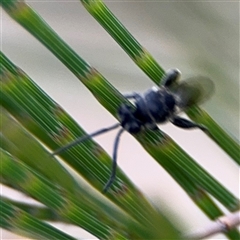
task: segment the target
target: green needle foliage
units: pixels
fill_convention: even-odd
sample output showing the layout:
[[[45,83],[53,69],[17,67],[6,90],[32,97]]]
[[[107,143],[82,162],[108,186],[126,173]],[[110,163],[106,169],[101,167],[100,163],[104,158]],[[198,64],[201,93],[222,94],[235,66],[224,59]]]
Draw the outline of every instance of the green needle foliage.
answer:
[[[25,236],[35,239],[53,239],[57,240],[61,239],[66,240],[76,239],[66,234],[64,232],[60,231],[53,227],[36,218],[32,217],[32,215],[8,203],[8,201],[4,201],[4,199],[0,198],[1,208],[0,223],[1,227]],[[3,161],[10,157],[6,152],[1,152],[1,156]]]
[[[1,128],[2,136],[1,147],[12,154],[32,168],[37,172],[56,185],[63,187],[63,192],[68,192],[69,195],[74,198],[78,206],[80,206],[88,212],[92,212],[107,220],[106,224],[108,228],[117,220],[121,223],[126,223],[129,229],[123,231],[133,238],[142,232],[141,238],[155,238],[162,235],[159,229],[155,226],[156,222],[160,223],[168,229],[169,224],[144,198],[141,194],[119,170],[118,174],[122,181],[116,183],[115,191],[111,191],[113,200],[122,208],[124,213],[108,205],[97,196],[91,195],[84,190],[84,187],[79,186],[55,159],[46,152],[30,135],[26,135],[26,130],[22,129],[20,125],[8,116],[6,112],[2,110],[1,121]],[[79,135],[85,134],[67,114],[43,92],[19,69],[14,66],[2,53],[1,55],[2,68],[1,77],[1,104],[30,131],[43,141],[46,146],[56,148],[56,142],[60,142],[58,146],[77,137],[76,129]],[[110,173],[110,158],[97,144],[91,141],[88,141],[76,149],[66,152],[66,157],[64,154],[62,158],[94,186],[101,191]],[[37,196],[18,185],[20,182],[16,180],[17,185],[9,181],[8,177],[3,177],[3,183],[7,182],[11,186],[22,191],[48,206],[44,201]],[[67,133],[62,136],[63,140],[57,138],[57,134],[63,124],[68,127]],[[98,233],[90,231],[87,226],[80,225],[96,236],[105,239]],[[128,192],[125,188],[123,184],[128,184]],[[49,133],[53,132],[49,139]],[[62,219],[62,215],[57,213]],[[125,212],[131,215],[127,216]],[[99,211],[103,212],[102,216]],[[42,117],[38,116],[41,113]],[[137,229],[134,234],[134,229]],[[104,216],[107,214],[111,216]]]
[[[92,140],[88,140],[77,146],[61,154],[62,164],[49,153],[87,133],[26,74],[1,53],[1,83],[0,87],[1,119],[1,183],[21,191],[44,204],[43,208],[17,203],[1,197],[1,207],[5,215],[1,218],[0,226],[23,235],[32,234],[33,238],[48,238],[50,231],[53,231],[52,239],[59,234],[63,234],[60,239],[72,239],[47,225],[42,220],[61,221],[81,227],[101,239],[179,239],[180,235],[176,227],[161,213],[150,204],[141,193],[121,170],[117,169],[117,178],[110,190],[103,196],[101,192],[110,175],[111,159],[105,151]],[[168,136],[160,130],[154,132],[146,130],[134,136],[146,150],[179,184],[194,202],[209,218],[214,219],[223,214],[211,198],[212,196],[231,212],[239,209],[239,200],[206,171],[201,167]],[[41,42],[45,46],[87,87],[102,105],[117,118],[117,111],[120,105],[127,101],[97,70],[90,66],[79,56],[45,23],[41,17],[22,1],[10,0],[1,2],[2,6],[7,13]],[[81,1],[86,8],[113,37],[142,70],[157,84],[165,72],[151,56],[133,37],[121,24],[101,1]],[[210,136],[239,164],[239,145],[235,142],[199,107],[189,110],[188,114],[197,122],[203,123],[209,128]],[[65,163],[88,182],[91,192],[67,170]],[[226,233],[229,239],[235,239],[239,238],[238,230],[233,230]],[[33,230],[38,223],[43,235]],[[15,216],[16,210],[20,214],[13,220],[5,216]],[[35,213],[32,217],[28,216],[34,208]],[[31,224],[28,232],[25,224]],[[49,149],[45,149],[42,144]]]

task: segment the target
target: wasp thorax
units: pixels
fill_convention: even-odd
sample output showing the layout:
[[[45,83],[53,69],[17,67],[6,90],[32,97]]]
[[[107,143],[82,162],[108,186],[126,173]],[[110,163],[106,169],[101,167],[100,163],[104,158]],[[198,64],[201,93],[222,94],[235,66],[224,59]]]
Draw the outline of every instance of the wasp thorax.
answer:
[[[162,123],[168,120],[171,115],[173,114],[175,107],[176,104],[175,99],[173,94],[163,87],[160,87],[158,91],[155,91],[155,89],[151,89],[153,90],[147,92],[144,98],[145,98],[146,108],[145,110],[151,118],[155,123]],[[144,111],[144,109],[141,110]]]

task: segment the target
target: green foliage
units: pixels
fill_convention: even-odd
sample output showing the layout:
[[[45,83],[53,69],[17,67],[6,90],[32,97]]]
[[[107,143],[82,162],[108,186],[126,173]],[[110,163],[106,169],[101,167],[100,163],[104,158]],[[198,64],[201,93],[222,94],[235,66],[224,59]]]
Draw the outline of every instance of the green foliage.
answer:
[[[94,191],[88,191],[57,159],[50,155],[50,152],[86,133],[74,120],[20,69],[11,62],[5,55],[1,52],[1,94],[0,98],[1,108],[1,183],[21,191],[44,204],[42,208],[32,206],[11,201],[5,198],[1,198],[1,206],[3,213],[0,218],[0,226],[14,232],[40,239],[60,236],[63,240],[72,238],[41,220],[52,220],[70,223],[83,228],[100,239],[181,239],[179,231],[166,217],[147,201],[143,195],[119,168],[117,172],[118,177],[110,191],[104,196],[100,193],[110,174],[111,164],[111,159],[105,151],[97,144],[93,140],[89,140],[61,155],[62,161],[70,166],[93,187]],[[209,218],[214,219],[223,214],[211,197],[222,203],[230,211],[234,211],[239,208],[239,200],[200,166],[167,135],[160,130],[154,132],[146,130],[134,136],[146,150],[179,184],[194,202]],[[101,104],[112,114],[117,118],[117,110],[121,104],[127,101],[97,70],[90,66],[80,57],[23,1],[1,1],[2,6],[7,13],[34,36],[60,60],[92,93]],[[135,62],[156,84],[165,72],[152,57],[122,25],[102,1],[82,1],[84,6],[118,43]],[[200,108],[190,109],[188,114],[196,121],[205,124],[209,129],[211,138],[215,140],[235,161],[239,163],[239,146]],[[229,239],[236,239],[240,235],[235,229],[226,233]]]

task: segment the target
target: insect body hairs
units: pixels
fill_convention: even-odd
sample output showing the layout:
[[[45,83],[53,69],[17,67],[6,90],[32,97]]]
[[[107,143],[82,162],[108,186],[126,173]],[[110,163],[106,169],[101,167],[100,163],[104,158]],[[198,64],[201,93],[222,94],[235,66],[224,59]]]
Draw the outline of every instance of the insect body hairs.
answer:
[[[137,134],[145,128],[152,130],[158,129],[157,125],[169,121],[176,126],[181,128],[188,129],[198,128],[203,131],[207,131],[206,127],[204,126],[178,116],[179,113],[196,104],[198,104],[210,97],[214,89],[213,82],[208,78],[199,76],[187,79],[184,81],[179,81],[181,75],[179,69],[169,69],[162,79],[160,85],[152,87],[142,94],[136,93],[132,93],[124,95],[127,99],[133,99],[133,103],[135,104],[135,108],[125,103],[121,105],[118,110],[118,115],[120,123],[115,124],[109,127],[101,129],[88,135],[83,136],[78,138],[74,141],[58,149],[51,154],[54,155],[58,155],[64,151],[91,138],[108,132],[114,129],[121,127],[116,136],[114,141],[113,156],[111,175],[103,190],[104,193],[108,191],[114,181],[116,176],[117,160],[117,154],[120,138],[125,129],[129,134]]]

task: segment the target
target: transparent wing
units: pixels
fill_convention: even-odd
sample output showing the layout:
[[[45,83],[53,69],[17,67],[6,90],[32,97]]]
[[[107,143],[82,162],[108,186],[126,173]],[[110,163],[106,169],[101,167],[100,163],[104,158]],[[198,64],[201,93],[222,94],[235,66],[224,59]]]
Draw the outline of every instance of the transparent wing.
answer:
[[[177,100],[177,104],[180,108],[181,109],[185,109],[194,105],[199,104],[210,98],[214,91],[214,85],[213,81],[206,77],[198,76],[199,77],[195,77],[189,78],[177,84],[172,90],[175,95]]]

